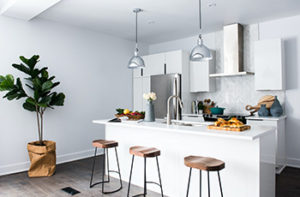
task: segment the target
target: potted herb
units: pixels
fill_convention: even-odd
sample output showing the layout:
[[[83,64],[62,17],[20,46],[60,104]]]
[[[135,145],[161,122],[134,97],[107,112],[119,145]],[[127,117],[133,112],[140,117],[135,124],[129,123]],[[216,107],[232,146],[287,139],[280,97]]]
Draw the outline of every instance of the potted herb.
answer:
[[[24,99],[23,108],[31,112],[35,112],[37,121],[39,139],[36,141],[28,143],[27,147],[31,164],[28,173],[29,177],[53,176],[56,168],[56,144],[52,141],[43,140],[44,124],[44,113],[48,108],[52,109],[56,106],[63,106],[65,98],[65,94],[54,92],[53,89],[58,86],[61,82],[53,82],[55,76],[49,76],[48,68],[44,67],[40,69],[35,66],[39,61],[39,55],[35,55],[29,59],[22,56],[19,58],[23,63],[11,65],[15,68],[29,76],[25,78],[26,82],[27,91],[24,90],[23,85],[20,78],[15,79],[12,75],[0,76],[0,91],[5,91],[6,93],[3,98],[10,100],[15,100]]]

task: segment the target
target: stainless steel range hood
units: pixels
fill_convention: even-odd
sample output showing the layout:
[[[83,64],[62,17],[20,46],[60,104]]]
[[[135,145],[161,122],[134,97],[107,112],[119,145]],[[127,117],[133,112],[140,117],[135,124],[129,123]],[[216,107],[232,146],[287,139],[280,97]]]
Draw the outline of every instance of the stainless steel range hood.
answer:
[[[239,24],[235,23],[237,24],[233,24],[225,26],[224,26],[223,30],[224,34],[224,73],[212,74],[209,76],[211,77],[235,76],[239,76],[243,75],[254,74],[254,73],[244,71],[243,68],[243,47],[244,49],[243,42],[243,26]]]

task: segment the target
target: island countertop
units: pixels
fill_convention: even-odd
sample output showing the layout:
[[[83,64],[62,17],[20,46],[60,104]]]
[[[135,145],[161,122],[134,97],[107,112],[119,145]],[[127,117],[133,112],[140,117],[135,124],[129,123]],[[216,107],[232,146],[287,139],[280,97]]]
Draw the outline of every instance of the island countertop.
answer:
[[[159,130],[167,132],[173,132],[189,134],[209,136],[238,139],[245,140],[254,140],[271,132],[275,132],[275,128],[270,126],[251,126],[250,130],[240,132],[232,131],[212,130],[207,128],[207,125],[213,123],[207,123],[207,122],[195,124],[192,126],[170,125],[165,124],[162,120],[158,120],[154,122],[132,121],[112,122],[107,122],[110,120],[94,120],[93,123],[100,124],[108,125],[112,125],[124,127],[132,127],[137,128],[152,129]]]

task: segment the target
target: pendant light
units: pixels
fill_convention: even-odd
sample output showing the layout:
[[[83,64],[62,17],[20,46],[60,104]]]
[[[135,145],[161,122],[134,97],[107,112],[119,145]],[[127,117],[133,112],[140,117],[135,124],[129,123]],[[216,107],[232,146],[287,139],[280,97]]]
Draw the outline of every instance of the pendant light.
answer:
[[[200,34],[197,42],[197,46],[195,46],[191,52],[190,56],[190,60],[193,61],[207,61],[212,59],[211,51],[206,47],[203,43],[202,35]],[[200,32],[202,28],[202,19],[201,0],[199,0],[199,22]]]
[[[138,13],[143,11],[142,9],[138,8],[134,9],[133,11],[136,15],[136,32],[135,39],[136,43],[134,55],[129,61],[128,66],[128,68],[132,69],[139,68],[144,68],[145,66],[144,60],[138,55],[138,25]]]

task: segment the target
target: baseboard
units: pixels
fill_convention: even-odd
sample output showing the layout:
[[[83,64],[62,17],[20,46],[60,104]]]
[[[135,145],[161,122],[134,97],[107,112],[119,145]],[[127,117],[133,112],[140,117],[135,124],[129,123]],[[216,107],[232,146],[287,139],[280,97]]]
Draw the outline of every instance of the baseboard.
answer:
[[[90,150],[81,151],[73,153],[65,154],[61,155],[57,155],[57,162],[55,163],[60,164],[65,163],[82,159],[90,157],[94,155],[94,149],[90,149]],[[31,162],[27,161],[26,162],[22,162],[13,164],[0,166],[0,176],[23,172],[28,170]],[[98,155],[99,155],[103,154],[102,150],[99,150],[97,154]]]
[[[288,158],[287,161],[287,166],[291,167],[300,168],[300,159],[296,158]]]

